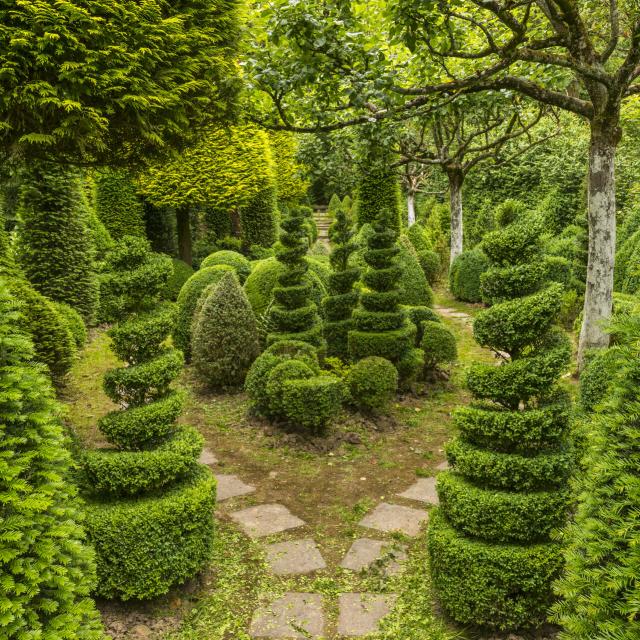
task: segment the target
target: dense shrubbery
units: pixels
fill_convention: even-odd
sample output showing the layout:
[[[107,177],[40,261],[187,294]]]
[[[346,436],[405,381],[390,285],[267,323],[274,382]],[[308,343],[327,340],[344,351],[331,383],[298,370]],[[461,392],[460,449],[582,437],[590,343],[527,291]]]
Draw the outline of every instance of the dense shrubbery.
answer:
[[[482,299],[480,285],[480,280],[481,276],[489,267],[489,260],[482,250],[477,248],[461,253],[454,261],[449,272],[449,280],[450,290],[457,299],[469,302],[480,302]]]
[[[72,336],[77,349],[81,349],[86,343],[88,336],[87,329],[83,319],[75,309],[65,303],[54,302],[53,305],[58,314],[68,328]]]
[[[432,285],[438,280],[442,267],[440,255],[433,250],[424,228],[420,223],[415,223],[407,229],[406,235],[415,250],[420,265],[424,273],[428,283]]]
[[[450,330],[438,321],[425,320],[421,324],[421,329],[422,337],[419,344],[424,354],[425,369],[429,370],[433,370],[437,368],[441,365],[447,365],[457,361],[457,346],[455,337]]]
[[[0,277],[0,458],[2,462],[0,477],[0,539],[2,543],[2,638],[47,638],[51,640],[99,640],[104,637],[100,618],[89,596],[95,581],[95,564],[93,554],[85,544],[82,517],[75,490],[69,485],[70,457],[66,450],[59,414],[49,383],[40,369],[32,364],[34,353],[31,343],[23,333],[24,323],[18,303],[9,296],[5,283]]]
[[[162,296],[163,299],[171,301],[176,301],[181,290],[187,280],[193,275],[194,271],[192,267],[182,260],[174,258],[172,261],[173,265],[173,272],[168,281],[166,286],[163,291]]]
[[[579,393],[579,399],[580,407],[587,413],[593,412],[597,406],[604,402],[607,398],[608,386],[615,373],[616,357],[616,353],[608,349],[588,353],[585,360],[585,364],[580,376]]]
[[[398,384],[398,372],[394,365],[387,359],[375,356],[371,356],[362,359],[349,368],[346,379],[350,394],[351,400],[355,405],[368,411],[383,411],[388,408],[397,390]]]
[[[551,584],[562,569],[562,545],[550,540],[550,531],[563,523],[568,506],[567,483],[573,460],[567,443],[568,419],[565,396],[558,391],[557,381],[570,358],[571,346],[566,336],[552,326],[560,310],[562,287],[556,283],[541,289],[542,281],[528,275],[527,266],[541,262],[538,224],[526,218],[521,219],[484,237],[483,245],[492,267],[483,277],[483,288],[490,292],[494,306],[478,315],[473,330],[479,344],[509,354],[500,366],[474,364],[467,377],[467,384],[476,401],[453,414],[462,435],[447,447],[447,455],[453,471],[439,476],[438,486],[441,508],[430,524],[429,545],[434,582],[445,612],[460,623],[504,629],[535,625],[544,620],[551,598]],[[496,282],[508,283],[501,292]]]
[[[96,187],[96,209],[98,217],[115,241],[120,241],[125,236],[134,236],[145,237],[144,212],[142,202],[136,192],[135,186],[129,173],[124,169],[105,169],[96,173],[95,179]]]
[[[222,264],[230,266],[236,271],[241,283],[244,283],[251,271],[251,265],[248,259],[238,252],[225,250],[212,253],[203,260],[200,266],[201,269]]]
[[[237,387],[243,384],[248,370],[259,351],[258,331],[252,309],[234,273],[228,271],[217,284],[209,285],[202,295],[203,301],[201,307],[193,321],[193,334],[192,341],[193,363],[203,381],[214,387]]]
[[[244,246],[248,249],[254,246],[268,248],[276,241],[278,232],[277,192],[275,186],[269,186],[254,196],[241,210],[241,222]]]

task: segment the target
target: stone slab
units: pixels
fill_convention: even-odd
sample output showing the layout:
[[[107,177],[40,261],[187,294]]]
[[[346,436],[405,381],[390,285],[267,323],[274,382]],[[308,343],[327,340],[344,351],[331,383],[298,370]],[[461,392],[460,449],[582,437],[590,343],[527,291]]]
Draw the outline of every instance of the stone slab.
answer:
[[[378,630],[378,625],[381,619],[388,615],[393,607],[398,597],[394,594],[346,593],[339,596],[339,613],[337,630],[339,635],[352,637],[370,634]]]
[[[462,312],[454,312],[449,314],[452,318],[464,319],[468,319],[470,318],[469,314]]]
[[[230,517],[239,524],[246,534],[252,538],[259,538],[277,533],[304,525],[304,521],[291,514],[287,508],[279,504],[264,504],[231,513]]]
[[[404,492],[397,494],[399,496],[407,499],[436,505],[439,504],[439,499],[436,490],[436,478],[432,477],[427,478],[420,478],[410,487]]]
[[[313,638],[320,638],[324,632],[324,616],[322,606],[322,599],[319,594],[303,593],[288,593],[266,606],[259,608],[254,614],[250,628],[250,635],[254,638],[280,638],[284,639]]]
[[[439,464],[434,468],[438,471],[444,471],[450,469],[450,466],[447,460],[445,460]]]
[[[401,564],[406,558],[406,547],[394,548],[387,542],[368,538],[361,538],[354,541],[351,547],[344,557],[340,565],[343,568],[355,571],[361,571],[368,568],[380,559],[384,559],[384,566],[383,573],[389,577],[395,575],[401,571]]]
[[[223,501],[231,498],[248,494],[255,491],[255,487],[244,483],[237,475],[215,474],[215,476],[217,483],[217,501]]]
[[[428,513],[423,510],[387,503],[381,503],[370,513],[361,520],[359,524],[364,527],[375,529],[384,532],[391,532],[398,531],[409,536],[416,536],[420,531],[421,525],[428,520]]]
[[[198,459],[198,463],[205,465],[210,466],[218,464],[218,460],[211,450],[206,448],[202,450],[202,451]]]
[[[304,539],[272,544],[266,547],[267,560],[271,568],[272,572],[276,575],[294,575],[307,574],[317,570],[326,568],[326,564],[315,542],[311,539]]]

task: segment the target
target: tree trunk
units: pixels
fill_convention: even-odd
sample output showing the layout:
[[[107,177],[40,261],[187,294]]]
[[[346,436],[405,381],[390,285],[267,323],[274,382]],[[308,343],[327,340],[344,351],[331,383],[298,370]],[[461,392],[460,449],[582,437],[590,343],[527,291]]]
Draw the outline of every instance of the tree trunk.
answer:
[[[192,266],[192,241],[191,236],[190,213],[188,207],[180,207],[176,209],[176,224],[178,239],[178,250],[180,259]]]
[[[411,191],[408,191],[407,198],[408,222],[408,227],[410,227],[414,224],[416,220],[415,207],[415,193]]]
[[[231,212],[231,223],[232,233],[233,237],[240,238],[242,234],[241,216],[239,208],[234,208]]]
[[[451,229],[450,250],[450,266],[456,258],[463,252],[463,218],[462,195],[462,187],[464,179],[464,172],[458,167],[448,167],[446,170],[449,184],[450,206],[450,225]]]
[[[617,126],[602,130],[592,123],[589,158],[588,193],[589,250],[583,318],[578,351],[578,369],[582,371],[587,350],[607,347],[609,343],[609,336],[606,325],[612,314],[614,272],[616,241],[615,155],[619,134]]]

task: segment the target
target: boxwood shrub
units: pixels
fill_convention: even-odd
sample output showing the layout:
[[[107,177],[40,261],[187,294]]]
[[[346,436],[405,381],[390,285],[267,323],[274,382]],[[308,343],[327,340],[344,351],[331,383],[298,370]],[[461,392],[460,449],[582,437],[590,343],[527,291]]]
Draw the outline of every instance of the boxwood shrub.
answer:
[[[482,301],[481,286],[481,276],[489,267],[489,260],[480,248],[476,248],[464,252],[455,258],[451,266],[449,274],[449,283],[451,292],[457,299],[468,302],[476,303]]]
[[[242,283],[246,280],[251,271],[251,265],[248,259],[238,252],[226,250],[217,251],[207,256],[200,265],[200,269],[222,264],[233,267]]]
[[[349,368],[346,379],[352,401],[357,406],[367,411],[380,412],[385,411],[389,406],[397,390],[398,384],[398,372],[393,363],[383,357],[371,356],[362,359]]]

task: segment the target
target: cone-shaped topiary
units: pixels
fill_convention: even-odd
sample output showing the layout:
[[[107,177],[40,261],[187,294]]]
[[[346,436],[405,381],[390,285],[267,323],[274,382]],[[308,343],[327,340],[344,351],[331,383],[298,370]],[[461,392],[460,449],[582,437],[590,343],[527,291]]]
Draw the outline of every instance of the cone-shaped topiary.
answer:
[[[628,316],[615,327],[617,337],[624,346],[610,350],[610,381],[608,399],[588,426],[588,449],[582,465],[587,472],[581,482],[577,513],[565,536],[568,546],[565,553],[565,572],[555,589],[562,599],[554,606],[555,619],[564,628],[559,637],[563,640],[633,640],[640,637],[640,546],[640,520],[638,516],[640,497],[639,451],[640,427],[638,416],[640,405],[640,316]]]
[[[119,241],[125,236],[134,236],[145,237],[144,208],[129,172],[125,169],[103,169],[96,174],[96,210],[99,218],[115,241]]]
[[[259,342],[257,325],[252,309],[235,273],[227,271],[218,284],[209,285],[203,294],[204,301],[194,323],[192,342],[193,363],[201,378],[211,386],[220,387],[237,387],[243,384],[247,373],[253,361],[259,354]]]
[[[24,274],[36,290],[53,301],[66,303],[78,311],[88,323],[93,320],[98,305],[98,285],[93,263],[95,246],[89,225],[88,206],[81,173],[76,169],[45,162],[32,164],[25,173],[21,184],[20,213],[22,223],[18,239],[17,255]]]
[[[81,510],[76,501],[76,493],[69,483],[70,457],[66,450],[57,407],[49,383],[39,368],[33,365],[34,353],[30,341],[22,332],[24,325],[20,305],[10,297],[5,282],[0,278],[0,509],[1,583],[0,598],[2,638],[47,638],[51,640],[101,640],[104,636],[99,616],[89,595],[95,584],[95,563],[93,553],[85,544]]]
[[[529,284],[523,281],[524,295],[519,296],[515,281],[528,265],[540,263],[539,241],[540,225],[526,218],[485,236],[483,246],[493,266],[482,281],[486,289],[497,290],[493,278],[502,282],[512,298],[499,303],[476,316],[473,335],[480,344],[502,354],[505,359],[501,365],[475,364],[467,374],[467,384],[476,402],[455,412],[454,418],[461,435],[447,447],[447,457],[454,470],[439,475],[437,487],[441,506],[431,520],[428,542],[434,581],[444,611],[460,623],[505,629],[533,626],[543,621],[551,598],[551,585],[563,567],[562,546],[549,538],[552,530],[564,524],[568,505],[567,483],[574,457],[567,443],[569,404],[566,394],[560,391],[556,383],[570,360],[571,346],[565,334],[552,325],[560,312],[562,287],[555,283],[532,293]]]
[[[137,312],[110,330],[114,353],[127,364],[106,373],[103,384],[105,392],[121,408],[104,416],[99,422],[99,428],[114,448],[89,450],[83,460],[87,501],[87,527],[98,556],[98,594],[107,598],[146,599],[166,593],[172,585],[182,582],[199,571],[209,558],[213,537],[212,511],[215,503],[215,482],[208,469],[196,463],[204,443],[201,436],[194,428],[175,424],[183,406],[183,395],[169,387],[184,366],[182,352],[164,345],[174,325],[174,311],[170,305],[149,312],[170,273],[165,271],[165,282],[160,282],[155,297],[136,298],[126,310]]]
[[[338,195],[334,193],[331,198],[328,205],[327,210],[327,216],[333,219],[335,219],[339,209],[341,208],[342,203]]]
[[[377,223],[373,231],[368,237],[364,260],[368,267],[363,276],[363,281],[366,288],[361,294],[359,307],[353,311],[353,328],[348,335],[348,345],[351,358],[356,361],[369,356],[377,356],[387,359],[397,367],[401,382],[410,382],[422,367],[422,351],[414,348],[415,328],[407,319],[399,304],[400,294],[398,283],[402,273],[402,268],[397,258],[400,252],[397,242],[398,233]]]
[[[308,243],[305,233],[306,213],[301,207],[293,207],[286,212],[281,225],[282,229],[276,252],[277,261],[283,265],[284,269],[278,277],[278,286],[273,289],[274,302],[269,312],[269,320],[272,330],[267,337],[268,344],[283,340],[296,340],[306,342],[317,347],[323,346],[323,339],[321,333],[321,324],[316,305],[311,301],[311,287],[305,277],[309,267],[306,257]]]
[[[335,220],[329,230],[329,237],[332,243],[332,249],[330,257],[330,263],[333,270],[329,282],[329,296],[323,300],[325,319],[323,330],[327,345],[327,354],[347,361],[349,356],[348,345],[348,334],[352,327],[352,313],[358,302],[358,292],[354,290],[353,285],[360,277],[360,269],[349,266],[349,258],[357,248],[354,236],[354,231],[350,222],[347,211],[338,198],[337,203],[333,216]]]

